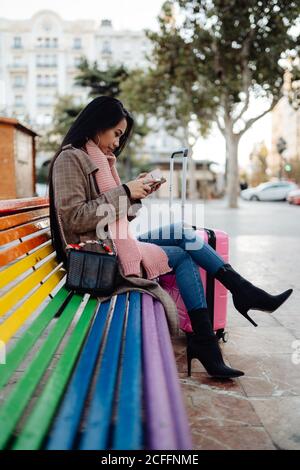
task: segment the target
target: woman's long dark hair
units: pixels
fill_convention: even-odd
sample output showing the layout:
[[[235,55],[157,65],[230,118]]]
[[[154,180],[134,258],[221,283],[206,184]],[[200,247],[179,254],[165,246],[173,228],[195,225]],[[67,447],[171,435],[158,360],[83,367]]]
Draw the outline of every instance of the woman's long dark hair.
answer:
[[[53,182],[53,166],[56,159],[60,153],[63,146],[70,144],[76,148],[82,148],[89,139],[95,138],[96,134],[110,129],[116,126],[124,117],[127,121],[127,127],[125,133],[121,136],[119,146],[113,153],[117,156],[121,154],[132,132],[134,123],[133,118],[120,101],[114,98],[106,96],[100,96],[91,101],[80,113],[77,117],[64,138],[58,150],[50,163],[48,180],[49,190],[50,216],[50,223],[52,243],[56,251],[58,261],[62,261],[66,268],[66,257],[58,227],[55,209]]]

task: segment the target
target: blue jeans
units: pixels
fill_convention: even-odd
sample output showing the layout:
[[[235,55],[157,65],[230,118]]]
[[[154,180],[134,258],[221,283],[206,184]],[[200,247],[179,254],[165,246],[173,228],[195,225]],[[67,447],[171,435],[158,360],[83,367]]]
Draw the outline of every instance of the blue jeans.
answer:
[[[159,245],[167,253],[169,265],[175,273],[177,285],[187,310],[207,307],[203,284],[199,272],[199,266],[205,269],[209,274],[214,275],[225,262],[223,258],[211,247],[202,239],[192,227],[179,223],[175,223],[152,230],[137,237],[138,240]]]

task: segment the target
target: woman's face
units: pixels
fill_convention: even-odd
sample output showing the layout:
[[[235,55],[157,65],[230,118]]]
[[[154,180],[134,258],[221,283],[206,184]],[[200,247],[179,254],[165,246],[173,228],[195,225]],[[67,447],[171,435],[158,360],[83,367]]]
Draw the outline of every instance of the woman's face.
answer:
[[[107,155],[112,154],[115,150],[115,149],[119,147],[120,137],[125,133],[127,126],[127,121],[124,117],[115,127],[102,132],[100,132],[96,135],[95,142],[103,153]]]

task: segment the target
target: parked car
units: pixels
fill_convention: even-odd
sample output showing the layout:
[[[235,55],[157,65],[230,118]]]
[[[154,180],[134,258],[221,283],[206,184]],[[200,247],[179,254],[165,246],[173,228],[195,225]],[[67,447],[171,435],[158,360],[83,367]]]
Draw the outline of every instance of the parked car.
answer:
[[[293,204],[300,205],[300,188],[293,190],[288,194],[287,199],[290,204]]]
[[[240,195],[243,199],[253,201],[277,201],[286,200],[288,193],[297,188],[297,185],[294,183],[286,181],[279,181],[275,182],[271,182],[263,183],[255,187],[251,188],[241,191]]]

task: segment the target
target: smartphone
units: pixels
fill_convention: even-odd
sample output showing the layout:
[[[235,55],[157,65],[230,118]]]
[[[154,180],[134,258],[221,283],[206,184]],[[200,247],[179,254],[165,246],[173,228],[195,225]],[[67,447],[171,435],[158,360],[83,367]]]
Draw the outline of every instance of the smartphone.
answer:
[[[159,178],[155,178],[155,181],[149,185],[151,186],[151,187],[156,185],[158,183],[162,183],[166,182],[166,179],[163,177]]]
[[[158,168],[153,170],[148,173],[147,173],[146,177],[147,177],[152,180],[152,179],[159,180],[162,178],[162,174],[160,169]]]

